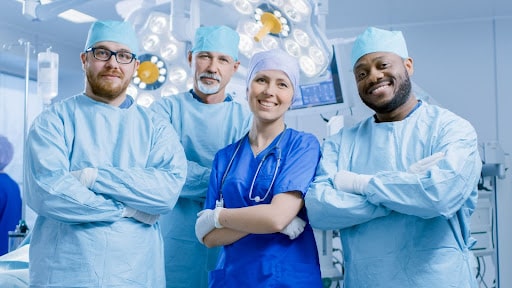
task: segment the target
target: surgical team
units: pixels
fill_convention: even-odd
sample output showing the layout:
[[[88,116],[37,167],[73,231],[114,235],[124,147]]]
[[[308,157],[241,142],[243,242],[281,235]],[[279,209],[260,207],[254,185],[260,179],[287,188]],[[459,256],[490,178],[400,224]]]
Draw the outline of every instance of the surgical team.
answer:
[[[126,89],[139,65],[137,36],[129,22],[97,21],[91,25],[80,59],[85,77],[84,92],[53,104],[36,118],[29,130],[25,151],[26,202],[37,214],[30,241],[30,287],[319,287],[323,287],[319,258],[312,228],[340,230],[343,253],[345,288],[372,287],[442,287],[477,288],[470,262],[471,256],[470,217],[476,206],[478,181],[481,169],[476,132],[470,123],[452,112],[416,98],[411,88],[414,67],[402,32],[369,27],[357,37],[352,48],[351,63],[360,99],[374,112],[372,116],[329,137],[322,144],[311,134],[287,127],[284,118],[299,90],[300,72],[297,59],[278,49],[255,53],[248,64],[245,102],[236,99],[225,90],[239,68],[237,31],[225,26],[204,26],[197,29],[188,60],[194,76],[192,90],[156,101],[148,108],[137,105]]]

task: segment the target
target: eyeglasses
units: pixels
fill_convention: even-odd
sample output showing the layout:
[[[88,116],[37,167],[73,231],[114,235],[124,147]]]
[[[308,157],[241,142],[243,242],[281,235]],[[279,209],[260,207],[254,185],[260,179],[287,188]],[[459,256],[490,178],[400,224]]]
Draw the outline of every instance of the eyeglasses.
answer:
[[[93,55],[95,59],[103,61],[109,61],[112,56],[115,56],[116,61],[120,64],[128,64],[132,62],[136,57],[136,54],[126,51],[119,51],[115,52],[104,48],[100,48],[90,47],[84,52],[92,52]]]

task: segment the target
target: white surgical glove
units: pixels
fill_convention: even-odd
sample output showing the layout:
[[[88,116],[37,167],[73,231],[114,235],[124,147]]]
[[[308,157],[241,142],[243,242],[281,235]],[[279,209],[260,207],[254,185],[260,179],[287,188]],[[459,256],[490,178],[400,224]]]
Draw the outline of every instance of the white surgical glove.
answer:
[[[122,216],[123,217],[128,218],[132,218],[138,221],[146,224],[151,225],[155,224],[159,218],[160,215],[149,214],[133,208],[126,206],[123,211]]]
[[[422,159],[415,163],[410,166],[407,170],[407,172],[415,174],[420,174],[425,172],[436,165],[438,161],[439,161],[446,157],[444,152],[437,152],[432,155]]]
[[[367,186],[373,175],[359,174],[344,170],[340,170],[334,177],[334,184],[336,189],[339,190],[355,194],[363,194]]]
[[[203,239],[206,235],[216,228],[223,228],[218,219],[220,211],[225,208],[220,207],[216,207],[214,210],[210,209],[205,209],[201,211],[197,214],[198,218],[195,225],[195,230],[196,236],[200,243],[204,244]]]
[[[292,220],[280,233],[287,235],[288,235],[291,240],[292,240],[298,237],[304,230],[304,228],[306,224],[306,222],[296,215]]]
[[[85,168],[81,170],[71,171],[70,172],[73,176],[81,182],[81,184],[85,186],[90,189],[92,187],[96,180],[98,173],[98,169],[96,168]]]

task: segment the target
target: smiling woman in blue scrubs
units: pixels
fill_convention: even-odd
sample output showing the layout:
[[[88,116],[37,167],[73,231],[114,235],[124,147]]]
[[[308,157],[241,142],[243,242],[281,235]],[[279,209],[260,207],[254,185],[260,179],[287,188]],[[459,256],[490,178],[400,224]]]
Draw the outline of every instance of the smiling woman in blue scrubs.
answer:
[[[303,198],[312,179],[320,156],[320,149],[318,141],[313,135],[287,128],[284,122],[284,115],[291,105],[293,98],[298,92],[299,70],[297,60],[280,50],[256,53],[251,60],[247,81],[249,104],[254,115],[252,127],[248,134],[238,141],[219,151],[214,160],[208,193],[205,204],[206,209],[200,212],[196,225],[196,234],[199,240],[209,247],[223,246],[217,265],[217,269],[210,272],[209,279],[209,287],[322,287],[320,268],[314,235],[306,215]]]

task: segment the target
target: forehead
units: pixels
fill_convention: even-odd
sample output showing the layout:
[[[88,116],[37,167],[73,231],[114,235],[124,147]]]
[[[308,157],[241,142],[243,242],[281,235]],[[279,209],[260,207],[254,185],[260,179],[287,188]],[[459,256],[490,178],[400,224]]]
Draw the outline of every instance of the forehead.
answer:
[[[212,57],[223,58],[227,58],[231,59],[233,58],[229,55],[224,53],[209,51],[199,51],[194,54],[198,55],[202,55],[206,54],[212,56]]]
[[[272,78],[281,80],[290,81],[289,77],[288,76],[284,71],[276,69],[271,69],[273,70],[261,70],[257,72],[256,71],[255,78],[256,76],[263,77]]]
[[[369,65],[376,62],[383,61],[398,61],[402,59],[400,56],[394,53],[390,52],[372,52],[374,53],[370,53],[366,54],[359,59],[354,66],[354,70],[361,66]]]
[[[123,51],[127,51],[131,52],[131,51],[129,47],[123,44],[116,42],[106,41],[102,41],[94,44],[93,47],[99,48],[97,47],[99,47],[108,49],[114,51],[118,51],[122,50]]]

